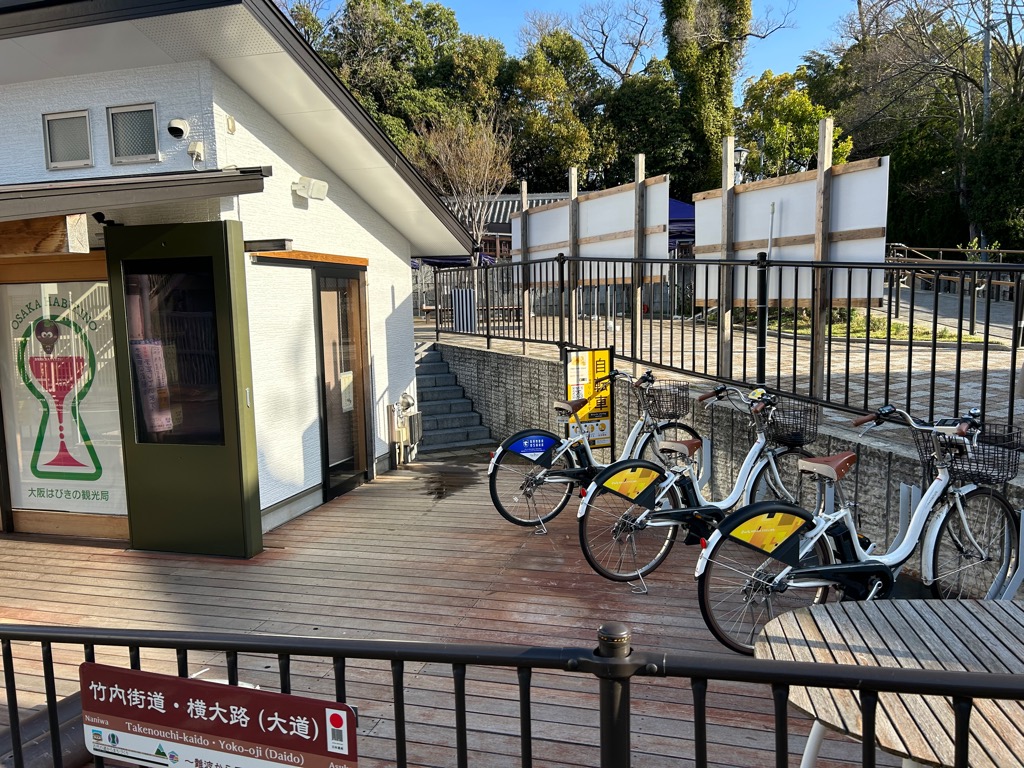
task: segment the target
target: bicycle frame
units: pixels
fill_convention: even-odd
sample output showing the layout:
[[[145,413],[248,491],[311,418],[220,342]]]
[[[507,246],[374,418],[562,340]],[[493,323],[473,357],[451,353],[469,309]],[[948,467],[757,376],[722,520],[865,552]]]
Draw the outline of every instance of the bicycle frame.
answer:
[[[679,471],[672,469],[667,470],[665,480],[659,484],[655,500],[660,503],[667,495],[671,487],[679,483],[682,478],[688,477],[693,486],[694,500],[698,503],[692,508],[703,507],[712,507],[724,510],[732,508],[742,497],[746,504],[750,502],[748,483],[766,464],[772,464],[776,479],[779,480],[778,470],[774,463],[775,449],[769,449],[766,436],[760,432],[746,455],[738,473],[734,487],[725,499],[718,501],[709,501],[703,496],[700,483],[695,481],[687,467]],[[678,510],[673,508],[668,510],[647,510],[637,518],[637,523],[645,522],[648,527],[667,527],[679,524],[675,514]],[[582,518],[586,512],[585,504],[581,506],[577,513],[577,518]],[[702,472],[702,477],[706,476],[706,472]]]
[[[843,524],[850,533],[849,542],[855,556],[855,563],[875,562],[890,568],[895,578],[920,542],[922,546],[922,582],[930,586],[935,580],[933,557],[934,545],[946,516],[955,510],[955,514],[964,515],[961,499],[978,486],[972,483],[950,487],[950,474],[947,467],[937,466],[937,475],[922,495],[905,526],[897,532],[895,539],[898,544],[890,553],[874,556],[860,544],[852,505],[844,502],[837,507],[835,503],[836,488],[834,483],[826,483],[824,507],[829,512],[821,512],[815,516],[813,528],[802,535],[800,558],[811,552],[816,543],[835,524]],[[836,582],[825,578],[803,577],[797,575],[787,583],[787,588],[817,588],[831,586]],[[698,559],[695,576],[699,577],[704,571],[707,561],[707,553],[721,534],[716,531]],[[775,585],[788,578],[794,569],[790,567],[782,570],[775,579]],[[1007,574],[1003,573],[997,584],[1002,582]],[[972,538],[972,544],[982,549]],[[965,519],[965,530],[970,531]]]
[[[573,413],[568,424],[575,422],[575,429],[569,430],[576,433],[563,438],[552,456],[553,463],[571,450],[585,467],[600,469],[604,467],[595,457],[578,415]],[[641,415],[634,423],[619,455],[614,461],[620,461],[637,457],[644,437],[658,427],[672,422],[672,419],[655,420],[651,418],[645,409],[640,407]],[[571,483],[578,482],[579,478],[553,472],[545,476],[545,482],[554,483]],[[489,464],[487,472],[491,473],[504,449],[500,447],[495,452]],[[707,479],[709,462],[705,462],[700,476],[697,480],[698,485],[705,483]],[[641,404],[642,398],[640,390],[631,387],[636,401]],[[707,444],[710,450],[710,440]],[[596,397],[597,393],[590,397]]]

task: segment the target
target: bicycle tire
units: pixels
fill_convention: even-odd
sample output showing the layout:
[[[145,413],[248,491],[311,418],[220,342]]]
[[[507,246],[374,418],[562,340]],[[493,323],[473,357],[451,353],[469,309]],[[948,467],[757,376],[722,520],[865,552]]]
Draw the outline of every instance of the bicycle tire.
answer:
[[[700,434],[692,427],[682,422],[670,421],[657,426],[643,438],[635,458],[652,462],[668,468],[672,465],[671,458],[666,462],[666,457],[657,450],[658,443],[663,439],[678,441],[694,439],[701,439]],[[704,464],[704,452],[702,448],[694,458],[695,481],[699,479]]]
[[[1019,534],[1017,515],[1005,497],[993,488],[977,487],[965,494],[962,500],[964,515],[962,519],[955,504],[949,509],[939,528],[932,554],[932,592],[935,597],[945,599],[989,599],[998,597],[1004,584],[1020,557],[1018,550]]]
[[[778,468],[783,487],[779,487],[770,463],[765,463],[750,481],[747,502],[751,504],[766,501],[782,501],[791,503],[812,512],[818,507],[817,484],[814,479],[806,476],[797,470],[798,459],[814,457],[812,453],[801,447],[790,447],[782,449],[772,449],[771,452]]]
[[[581,548],[588,563],[595,572],[608,580],[620,582],[631,581],[654,571],[668,556],[677,538],[679,526],[649,527],[635,522],[648,508],[600,485],[603,479],[619,471],[632,471],[639,468],[661,473],[664,469],[652,463],[638,460],[626,460],[612,465],[599,475],[591,486],[579,512],[579,536]],[[667,508],[677,508],[684,505],[677,487],[672,486],[662,503]]]
[[[508,446],[514,442],[535,436],[557,445],[562,440],[552,433],[541,430],[530,430],[516,434],[504,442],[489,472],[488,483],[491,500],[499,514],[513,524],[529,527],[538,526],[555,518],[566,506],[577,484],[568,482],[549,482],[545,480],[551,473],[575,468],[577,464],[572,451],[566,451],[547,468],[529,456],[511,450]]]
[[[729,536],[736,527],[755,516],[780,512],[786,514],[803,513],[795,515],[808,521],[810,514],[788,504],[772,506],[768,503],[756,507],[756,515],[747,513],[748,507],[739,510],[725,520],[716,533],[716,540],[710,544],[704,569],[698,579],[698,601],[705,624],[718,641],[736,652],[752,655],[756,639],[768,621],[784,612],[827,601],[829,587],[807,588],[790,587],[773,591],[765,591],[765,586],[773,581],[787,565]],[[803,566],[833,563],[832,547],[824,535],[816,540],[812,549],[799,563]]]

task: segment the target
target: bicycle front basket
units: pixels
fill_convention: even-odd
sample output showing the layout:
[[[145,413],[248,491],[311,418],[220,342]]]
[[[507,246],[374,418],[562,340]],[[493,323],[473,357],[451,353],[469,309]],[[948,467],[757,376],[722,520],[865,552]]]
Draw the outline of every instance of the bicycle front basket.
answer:
[[[766,435],[771,442],[790,447],[801,447],[816,440],[818,429],[819,407],[799,401],[780,398],[766,424]]]
[[[950,476],[962,482],[997,484],[1009,481],[1018,474],[1020,451],[1022,447],[1022,429],[1003,423],[985,422],[976,442],[969,444],[952,436],[939,436],[940,444],[950,456]]]
[[[674,381],[654,384],[647,388],[645,395],[648,409],[653,418],[660,420],[678,419],[687,415],[690,407],[689,386],[686,382]]]

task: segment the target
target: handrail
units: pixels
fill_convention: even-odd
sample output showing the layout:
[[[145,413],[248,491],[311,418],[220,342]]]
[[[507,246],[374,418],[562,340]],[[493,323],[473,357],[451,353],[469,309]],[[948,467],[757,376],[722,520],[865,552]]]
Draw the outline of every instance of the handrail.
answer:
[[[739,386],[762,383],[776,391],[850,413],[866,412],[878,402],[888,402],[894,389],[907,393],[926,393],[928,418],[958,413],[963,384],[980,388],[981,398],[971,403],[1013,422],[1022,389],[1006,372],[1021,370],[1024,345],[1024,264],[922,259],[829,261],[722,259],[711,257],[684,259],[562,257],[437,272],[437,296],[472,283],[476,288],[476,323],[444,316],[434,333],[485,338],[489,349],[496,342],[548,345],[558,349],[614,347],[618,360]],[[493,318],[485,312],[498,303],[509,310]],[[729,313],[720,313],[723,300],[731,302]]]
[[[1024,675],[851,666],[687,654],[670,654],[631,648],[631,633],[624,623],[607,622],[599,628],[597,648],[535,647],[258,635],[23,625],[0,625],[11,728],[9,734],[17,740],[21,723],[17,710],[17,680],[38,675],[16,671],[11,663],[11,642],[41,643],[44,678],[53,680],[53,644],[85,646],[87,660],[93,659],[97,647],[112,646],[129,648],[131,667],[139,669],[142,649],[174,649],[177,653],[179,676],[185,677],[188,651],[225,652],[232,684],[237,684],[238,654],[272,654],[278,656],[282,693],[291,690],[289,657],[321,658],[343,677],[346,659],[386,660],[392,662],[396,741],[404,737],[403,680],[405,662],[447,663],[462,677],[466,665],[558,670],[595,676],[600,690],[601,767],[620,768],[630,765],[629,680],[635,677],[689,678],[694,692],[696,765],[707,766],[705,693],[708,680],[770,685],[776,701],[775,716],[777,761],[788,753],[786,702],[790,686],[841,688],[875,693],[886,692],[949,696],[964,704],[956,719],[968,716],[974,699],[1024,700]],[[46,686],[53,764],[58,767],[83,755],[66,754],[60,737],[67,725],[56,713],[60,703],[50,685]],[[528,676],[520,676],[520,708],[524,767],[532,764]],[[454,714],[459,743],[459,765],[465,765],[464,686],[456,685]],[[22,746],[19,739],[12,744],[15,766],[25,765]],[[399,766],[405,763],[405,744],[396,744]],[[346,701],[343,681],[334,700]],[[963,748],[966,756],[967,728],[963,728]],[[865,703],[877,698],[864,696]]]

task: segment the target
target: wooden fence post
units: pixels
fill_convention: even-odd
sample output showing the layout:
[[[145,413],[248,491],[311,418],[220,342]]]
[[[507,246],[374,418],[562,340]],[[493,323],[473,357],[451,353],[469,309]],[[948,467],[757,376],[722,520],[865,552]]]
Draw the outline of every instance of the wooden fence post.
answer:
[[[823,118],[819,124],[819,136],[815,211],[814,262],[819,265],[829,261],[829,243],[833,122],[832,118]],[[823,397],[825,377],[825,348],[831,302],[830,287],[831,283],[828,271],[822,267],[814,270],[812,297],[810,383],[810,396],[819,400]]]

